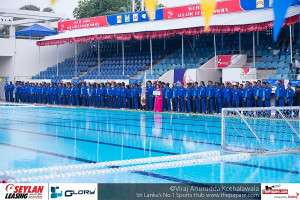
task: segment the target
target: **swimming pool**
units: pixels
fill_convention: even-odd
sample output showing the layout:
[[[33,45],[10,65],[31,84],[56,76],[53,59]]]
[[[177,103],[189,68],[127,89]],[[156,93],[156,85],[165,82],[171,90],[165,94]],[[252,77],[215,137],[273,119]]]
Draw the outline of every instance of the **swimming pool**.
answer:
[[[0,154],[1,160],[0,171],[17,170],[77,164],[150,157],[219,150],[221,149],[221,118],[204,116],[168,114],[160,114],[137,112],[75,108],[29,107],[16,106],[18,107],[2,106],[0,120]],[[287,154],[251,156],[251,160],[239,162],[231,162],[171,169],[155,170],[145,172],[137,171],[118,174],[98,175],[50,179],[46,182],[79,182],[116,183],[168,183],[172,182],[183,183],[239,183],[282,182],[296,183],[300,181],[300,151]],[[0,176],[0,179],[12,179],[24,176],[21,174],[16,176]],[[46,181],[32,181],[36,182],[44,182]]]

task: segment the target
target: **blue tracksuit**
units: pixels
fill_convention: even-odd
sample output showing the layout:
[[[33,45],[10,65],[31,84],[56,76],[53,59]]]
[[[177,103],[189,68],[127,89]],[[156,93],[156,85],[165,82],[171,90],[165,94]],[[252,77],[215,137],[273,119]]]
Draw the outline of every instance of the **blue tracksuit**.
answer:
[[[164,97],[166,101],[167,109],[169,111],[171,111],[171,102],[173,93],[173,89],[171,88],[166,88],[165,95]]]
[[[5,92],[5,96],[6,102],[9,102],[9,84],[6,84],[4,87]]]
[[[233,107],[237,107],[236,108],[240,107],[239,103],[240,97],[240,90],[236,89],[237,90],[232,90],[232,97]]]
[[[286,93],[285,89],[283,85],[279,86],[281,87],[277,86],[275,93],[275,98],[276,98],[280,99],[278,100],[275,99],[275,105],[276,107],[280,107],[285,105],[284,98],[286,97]]]
[[[214,113],[214,109],[215,93],[215,88],[214,86],[208,87],[210,86],[207,86],[207,90],[206,95],[208,99],[208,97],[210,98],[207,103],[208,104],[207,108],[208,106],[208,113],[210,114]]]
[[[287,106],[292,106],[293,97],[294,93],[294,90],[292,88],[288,89],[287,87],[286,92],[286,96]]]
[[[191,88],[186,88],[185,95],[185,96],[187,103],[187,107],[185,111],[188,112],[192,112],[191,100],[192,98],[193,93],[193,89]],[[187,109],[188,107],[188,111]]]
[[[112,89],[113,88],[109,87],[108,86],[106,94],[108,102],[107,105],[108,108],[112,108]]]
[[[134,106],[134,110],[135,108],[137,111],[138,107],[138,88],[134,88],[131,90],[131,94],[134,104],[133,102]]]
[[[115,108],[116,108],[120,109],[121,107],[121,92],[119,87],[118,86],[115,90],[116,102],[114,102],[115,106]],[[138,88],[137,89],[138,91]]]
[[[272,89],[269,87],[265,87],[267,88],[262,88],[260,91],[260,96],[259,94],[260,99],[259,104],[260,107],[270,107],[270,102]],[[259,112],[259,115],[262,116],[262,115],[265,116],[270,117],[271,113],[270,111],[266,111],[264,112]]]
[[[92,92],[94,90],[90,87],[88,87],[87,90],[87,96],[88,102],[88,106],[93,106],[93,97]]]
[[[79,106],[79,101],[80,91],[78,87],[76,86],[74,87],[75,93],[75,95],[76,105]]]
[[[122,108],[124,108],[125,110],[126,106],[127,93],[127,89],[125,88],[121,88],[120,90],[121,94],[122,104]]]
[[[201,109],[202,113],[206,113],[206,97],[207,89],[204,85],[203,87],[200,87],[199,95],[200,99],[200,101]]]
[[[15,96],[15,102],[19,103],[19,87],[21,86],[17,85],[14,90]]]
[[[224,87],[224,97],[225,107],[227,108],[231,108],[232,94],[232,89],[230,87],[226,87],[225,89]]]
[[[153,93],[154,89],[152,85],[148,86],[147,87],[146,97],[147,105],[147,110],[153,111],[154,99]]]
[[[240,101],[239,104],[240,107],[244,107],[244,102],[243,104],[244,100],[243,102],[244,94],[244,90],[243,90],[240,88],[236,89],[239,90],[240,93],[239,100]]]
[[[14,102],[13,94],[14,92],[14,86],[15,85],[11,84],[9,86],[9,92],[10,102]]]
[[[216,108],[215,106],[216,113],[220,113],[222,112],[223,102],[222,104],[222,99],[223,89],[220,87],[219,87],[215,89],[215,104]]]
[[[52,102],[53,104],[57,104],[57,88],[56,87],[52,87]]]
[[[74,106],[75,106],[76,101],[75,98],[76,100],[75,93],[75,87],[72,87],[71,90],[71,94],[70,92],[71,96],[71,105]]]
[[[80,89],[81,94],[82,104],[83,106],[87,106],[87,97],[88,99],[87,95],[87,91],[88,87],[86,86],[82,86]]]
[[[131,88],[127,90],[127,108],[130,109],[132,108],[132,98],[131,93],[132,89]]]
[[[243,105],[246,107],[252,107],[253,105],[253,89],[249,86],[245,88],[244,89],[244,98],[246,98],[246,103]]]
[[[253,103],[255,107],[259,107],[260,105],[259,101],[260,103],[260,92],[263,88],[263,86],[257,86],[253,88],[254,102],[255,103]],[[257,100],[254,98],[257,97]]]
[[[104,108],[105,106],[105,101],[106,91],[107,91],[105,87],[104,86],[100,88],[100,97],[101,107]]]
[[[180,87],[178,93],[178,97],[180,97],[181,109],[180,113],[181,112],[185,112],[185,99],[184,99],[186,95],[186,89],[184,87]]]
[[[174,107],[173,105],[174,108],[172,109],[176,109],[177,113],[178,111],[178,95],[179,87],[177,86],[175,87],[173,87],[172,90],[172,96]]]
[[[71,103],[71,97],[70,99],[71,93],[71,88],[69,87],[67,87],[65,91],[66,99],[66,105],[70,105]]]
[[[200,87],[194,87],[193,90],[193,96],[195,99],[194,104],[195,102],[194,108],[195,106],[195,111],[193,112],[200,113],[200,98],[199,100]]]

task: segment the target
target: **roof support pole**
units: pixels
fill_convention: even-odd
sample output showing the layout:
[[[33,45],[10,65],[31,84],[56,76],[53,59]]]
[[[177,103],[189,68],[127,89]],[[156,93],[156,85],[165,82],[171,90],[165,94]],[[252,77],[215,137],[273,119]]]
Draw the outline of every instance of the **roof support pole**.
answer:
[[[254,69],[256,67],[255,64],[256,55],[255,54],[255,32],[253,32],[253,63]]]
[[[224,47],[224,34],[222,32],[221,37],[222,35],[221,40],[221,46]]]
[[[216,43],[216,36],[214,33],[214,47],[215,61],[215,68],[217,68],[218,60],[217,56]]]
[[[140,53],[142,50],[142,40],[140,40]]]
[[[257,39],[256,37],[257,42],[257,46],[259,46],[260,45],[259,32],[257,32]]]
[[[153,55],[152,48],[152,39],[150,39],[150,57],[151,71],[151,77],[153,73],[153,57],[152,53]]]
[[[164,51],[166,48],[166,38],[164,38]]]
[[[97,40],[98,52],[98,65],[97,63],[98,69],[98,74],[100,80],[100,42],[101,41]]]
[[[119,47],[118,44],[118,39],[117,41],[117,56],[118,54]]]
[[[184,67],[184,35],[182,35],[182,67]]]
[[[123,67],[123,73],[122,73],[124,77],[125,73],[124,71],[125,69],[125,65],[124,52],[124,41],[122,41],[122,53]]]
[[[195,48],[195,35],[193,35],[193,48]]]
[[[289,25],[290,33],[290,48],[291,60],[290,60],[292,64],[293,52],[293,50],[292,41],[293,43],[292,38],[292,27],[293,26]]]
[[[57,67],[56,65],[57,69],[57,78],[59,73],[58,72],[59,68],[58,70],[58,44],[56,50],[56,54],[57,60],[56,58],[56,63]]]
[[[239,31],[239,54],[241,54],[241,33]]]
[[[40,50],[40,45],[39,48],[39,75],[41,71],[41,64],[40,53],[41,55]]]
[[[75,43],[75,76],[77,73],[77,43]]]

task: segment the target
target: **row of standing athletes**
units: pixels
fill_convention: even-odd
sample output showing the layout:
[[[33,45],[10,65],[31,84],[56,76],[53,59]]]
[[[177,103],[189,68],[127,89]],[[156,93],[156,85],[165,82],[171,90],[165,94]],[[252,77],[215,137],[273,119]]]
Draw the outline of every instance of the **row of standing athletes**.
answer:
[[[34,103],[51,104],[64,105],[102,107],[120,109],[141,109],[153,111],[155,99],[153,92],[157,88],[161,88],[163,97],[163,111],[191,112],[200,113],[221,113],[222,108],[239,107],[270,107],[271,94],[272,90],[267,82],[263,83],[259,81],[251,83],[247,82],[245,86],[241,84],[232,85],[231,83],[222,84],[209,81],[207,87],[203,81],[199,83],[188,83],[186,87],[181,83],[175,83],[171,86],[167,83],[160,82],[154,83],[148,80],[146,90],[146,106],[141,106],[141,100],[142,90],[141,83],[128,85],[121,83],[112,83],[88,84],[88,87],[84,82],[80,85],[72,84],[45,84],[47,83],[39,84],[18,82],[15,87],[11,84],[7,84],[5,87],[6,100],[10,101],[9,97],[12,93],[10,87],[14,87],[15,102]],[[281,81],[278,81],[278,85],[275,92],[275,106],[291,106],[294,92],[290,85],[285,89]]]

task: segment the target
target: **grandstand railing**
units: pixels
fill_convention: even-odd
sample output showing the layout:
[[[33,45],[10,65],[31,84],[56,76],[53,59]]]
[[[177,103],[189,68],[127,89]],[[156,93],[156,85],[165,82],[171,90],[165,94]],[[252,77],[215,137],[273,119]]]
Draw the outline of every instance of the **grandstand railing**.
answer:
[[[249,108],[230,108],[222,109],[222,125],[221,132],[222,130],[221,147],[224,152],[244,152],[257,154],[274,153],[282,153],[292,151],[300,151],[300,107],[267,107],[263,108],[259,107],[253,107]]]

